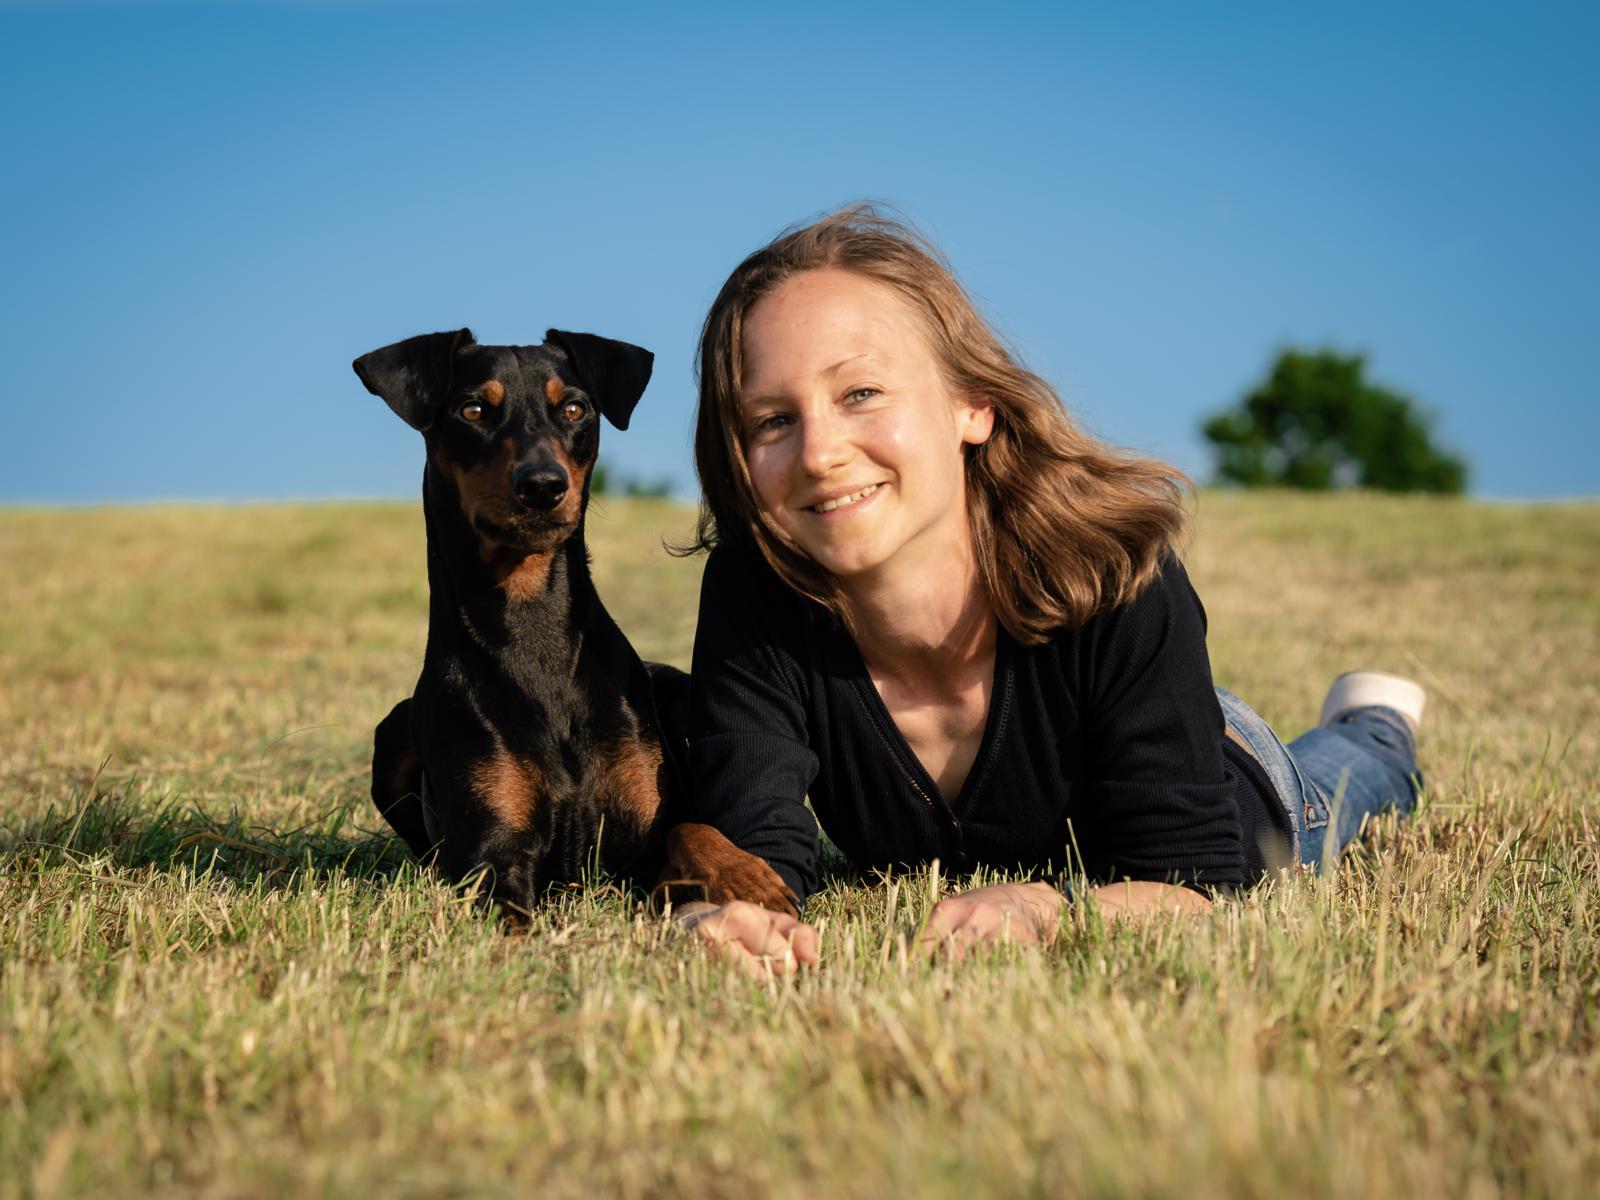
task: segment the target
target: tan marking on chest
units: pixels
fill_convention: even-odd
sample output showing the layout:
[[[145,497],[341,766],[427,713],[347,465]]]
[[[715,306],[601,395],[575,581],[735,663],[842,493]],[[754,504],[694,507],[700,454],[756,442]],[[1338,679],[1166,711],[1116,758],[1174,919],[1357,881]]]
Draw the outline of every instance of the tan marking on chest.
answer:
[[[544,391],[548,401],[552,404],[560,403],[564,398],[566,389],[564,383],[557,377],[551,376],[544,385]]]
[[[505,388],[502,382],[491,379],[480,386],[478,393],[485,402],[494,407],[501,405],[505,396]]]
[[[528,554],[518,559],[508,557],[507,562],[495,564],[499,587],[504,591],[508,599],[513,602],[525,602],[535,599],[544,592],[554,553]]]
[[[514,830],[525,831],[530,827],[542,784],[542,776],[536,764],[516,757],[502,750],[473,765],[469,773],[473,793],[497,819]]]
[[[660,746],[639,741],[626,741],[603,752],[592,793],[595,800],[613,811],[619,810],[633,815],[643,828],[653,821],[660,807],[664,789],[663,754]]]

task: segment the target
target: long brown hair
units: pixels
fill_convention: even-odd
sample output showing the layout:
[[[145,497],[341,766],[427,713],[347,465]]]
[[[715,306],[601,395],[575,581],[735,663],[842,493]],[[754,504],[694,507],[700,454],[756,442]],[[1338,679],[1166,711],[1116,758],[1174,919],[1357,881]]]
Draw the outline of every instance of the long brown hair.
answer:
[[[940,252],[914,230],[868,204],[856,204],[784,233],[745,259],[723,285],[704,322],[700,343],[695,451],[703,498],[692,552],[724,543],[754,546],[789,585],[843,619],[842,595],[835,578],[805,555],[759,508],[744,453],[738,411],[744,321],[753,305],[797,273],[828,267],[849,270],[892,287],[917,311],[952,392],[986,397],[995,409],[994,431],[984,444],[965,446],[967,515],[983,586],[1002,625],[1018,641],[1032,645],[1135,597],[1158,572],[1161,555],[1183,534],[1192,485],[1185,475],[1163,463],[1116,450],[1079,430],[1050,385],[1020,364],[984,319]]]

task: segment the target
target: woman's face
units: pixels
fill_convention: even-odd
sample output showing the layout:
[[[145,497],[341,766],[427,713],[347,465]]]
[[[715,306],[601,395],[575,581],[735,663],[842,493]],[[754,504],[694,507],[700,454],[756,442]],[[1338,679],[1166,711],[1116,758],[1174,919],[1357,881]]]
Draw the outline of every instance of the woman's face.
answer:
[[[890,287],[849,271],[827,268],[796,275],[753,306],[744,321],[739,409],[740,433],[759,505],[811,559],[843,581],[900,566],[923,571],[959,566],[971,550],[965,511],[964,445],[983,443],[992,431],[993,409],[987,402],[950,393],[917,313]]]

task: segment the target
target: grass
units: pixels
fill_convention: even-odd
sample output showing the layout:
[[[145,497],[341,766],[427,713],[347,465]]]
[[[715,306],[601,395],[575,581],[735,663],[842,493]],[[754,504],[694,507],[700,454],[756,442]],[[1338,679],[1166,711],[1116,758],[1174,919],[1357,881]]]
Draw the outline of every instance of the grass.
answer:
[[[1310,724],[1328,678],[1355,664],[1416,674],[1433,694],[1422,754],[1430,789],[1410,823],[1378,825],[1335,875],[1261,890],[1200,920],[1150,919],[1108,929],[1080,913],[1048,951],[1006,949],[958,966],[908,958],[904,940],[945,882],[924,872],[875,888],[838,881],[810,909],[823,928],[825,969],[791,984],[744,982],[606,888],[557,898],[522,937],[508,936],[404,858],[365,800],[371,725],[413,684],[425,633],[420,517],[411,504],[0,512],[0,1196],[840,1195],[1591,1195],[1600,1162],[1600,506],[1508,507],[1388,498],[1204,495],[1189,564],[1209,611],[1215,674],[1289,735]],[[609,607],[646,656],[687,663],[700,567],[660,551],[690,515],[666,502],[610,500],[592,518],[597,574]]]

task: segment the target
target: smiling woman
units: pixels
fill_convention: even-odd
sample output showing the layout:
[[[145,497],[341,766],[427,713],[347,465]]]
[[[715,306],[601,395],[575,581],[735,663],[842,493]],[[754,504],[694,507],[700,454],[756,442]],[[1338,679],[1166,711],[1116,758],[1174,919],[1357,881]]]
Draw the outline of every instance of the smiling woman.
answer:
[[[1354,836],[1366,814],[1414,803],[1421,688],[1371,671],[1336,680],[1321,725],[1287,749],[1246,705],[1211,684],[1203,610],[1174,551],[1185,524],[1186,478],[1171,468],[1105,446],[1079,431],[1049,386],[1020,366],[984,321],[937,252],[902,226],[857,206],[781,237],[740,264],[718,295],[703,329],[696,453],[704,494],[698,545],[708,551],[695,653],[691,747],[698,817],[771,863],[801,898],[818,886],[816,817],[851,862],[866,870],[939,860],[956,873],[984,866],[1022,872],[1025,882],[962,892],[933,909],[928,944],[953,948],[990,937],[1048,938],[1067,895],[1055,882],[1074,870],[1091,880],[1103,909],[1206,909],[1211,893],[1249,885],[1276,868],[1316,863]],[[816,935],[802,921],[735,904],[685,912],[686,923],[748,965],[813,961]],[[1335,829],[1327,831],[1334,793],[1342,797]]]
[[[745,324],[744,388],[736,410],[752,487],[761,508],[788,543],[834,578],[855,577],[909,560],[941,564],[972,559],[964,512],[964,446],[985,443],[993,429],[993,405],[981,396],[952,394],[928,349],[914,313],[881,283],[847,271],[828,268],[795,276],[750,312]]]

